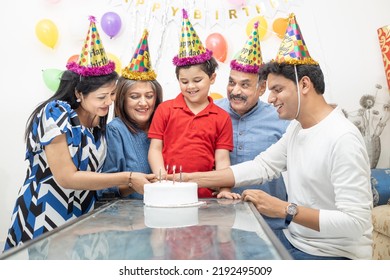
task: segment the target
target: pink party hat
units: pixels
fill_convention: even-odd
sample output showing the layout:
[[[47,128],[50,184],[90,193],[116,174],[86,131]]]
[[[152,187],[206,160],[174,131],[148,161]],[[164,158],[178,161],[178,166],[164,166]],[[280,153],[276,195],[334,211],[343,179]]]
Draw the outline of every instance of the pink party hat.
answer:
[[[66,65],[67,69],[72,71],[82,76],[95,76],[106,75],[112,73],[115,69],[115,63],[109,60],[104,48],[95,24],[96,20],[94,16],[89,16],[90,24],[88,32],[82,48],[81,54],[79,56],[78,62],[71,61]]]
[[[255,22],[254,27],[246,43],[240,52],[235,59],[230,62],[231,69],[236,70],[241,72],[252,73],[258,73],[260,67],[263,63],[262,55],[260,45],[260,41],[258,29],[258,22]]]
[[[122,70],[122,76],[127,79],[134,80],[156,80],[156,73],[152,69],[148,45],[148,31],[145,29],[134,54],[132,59],[127,67]]]
[[[176,66],[181,66],[199,64],[211,59],[212,55],[212,51],[205,48],[202,43],[192,25],[188,18],[187,10],[183,9],[182,33],[180,40],[179,54],[173,58],[173,64]]]
[[[283,39],[276,58],[274,61],[280,63],[285,63],[294,65],[301,64],[305,64],[318,65],[318,62],[312,59],[309,53],[298,24],[296,20],[295,15],[291,13],[288,20],[288,23],[285,35]]]

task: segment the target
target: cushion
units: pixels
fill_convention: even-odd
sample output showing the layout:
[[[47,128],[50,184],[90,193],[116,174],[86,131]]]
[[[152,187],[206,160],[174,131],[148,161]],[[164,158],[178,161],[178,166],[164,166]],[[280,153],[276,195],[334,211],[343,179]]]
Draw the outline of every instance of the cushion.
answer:
[[[373,259],[378,260],[389,260],[390,258],[390,237],[386,236],[375,231],[373,233]]]
[[[390,198],[390,168],[385,168],[387,169],[372,169],[371,172],[371,183],[373,194],[373,198],[374,206],[383,205],[387,204]]]
[[[376,231],[386,236],[390,237],[390,205],[382,205],[380,206],[374,207],[372,211],[372,220],[374,231]]]

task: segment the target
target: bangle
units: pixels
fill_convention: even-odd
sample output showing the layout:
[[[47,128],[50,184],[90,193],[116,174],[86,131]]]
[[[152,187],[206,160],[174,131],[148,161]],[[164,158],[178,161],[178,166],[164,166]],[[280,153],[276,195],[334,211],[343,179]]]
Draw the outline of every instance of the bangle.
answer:
[[[131,171],[129,175],[128,183],[128,187],[131,188],[133,187],[133,185],[131,181],[132,177],[131,179],[132,175],[133,172]]]

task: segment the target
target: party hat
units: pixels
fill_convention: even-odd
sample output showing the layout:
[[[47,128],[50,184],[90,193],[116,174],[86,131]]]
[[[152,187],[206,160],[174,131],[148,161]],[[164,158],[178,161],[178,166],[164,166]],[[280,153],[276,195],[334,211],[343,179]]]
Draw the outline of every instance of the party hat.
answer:
[[[148,31],[145,29],[134,54],[132,59],[127,67],[122,70],[122,76],[127,79],[134,80],[156,80],[156,73],[152,70],[149,51],[148,44]]]
[[[297,22],[294,14],[291,13],[288,20],[288,24],[285,35],[283,39],[276,58],[275,61],[279,63],[285,63],[294,65],[301,64],[305,64],[318,65],[318,62],[317,62],[311,58],[306,45],[303,38],[301,31]]]
[[[115,63],[109,60],[104,48],[95,24],[96,20],[93,16],[89,16],[90,24],[88,32],[82,48],[81,54],[79,56],[78,62],[71,61],[66,65],[67,69],[72,71],[82,76],[95,76],[106,75],[112,73],[115,69]]]
[[[212,51],[205,48],[202,43],[193,27],[188,18],[187,10],[183,9],[183,17],[182,26],[180,42],[179,54],[173,58],[173,65],[179,66],[199,64],[211,59],[212,55]]]
[[[260,67],[263,63],[262,55],[260,46],[260,42],[258,28],[258,22],[255,22],[254,27],[246,43],[239,54],[230,62],[231,69],[236,70],[241,72],[252,73],[258,73]]]

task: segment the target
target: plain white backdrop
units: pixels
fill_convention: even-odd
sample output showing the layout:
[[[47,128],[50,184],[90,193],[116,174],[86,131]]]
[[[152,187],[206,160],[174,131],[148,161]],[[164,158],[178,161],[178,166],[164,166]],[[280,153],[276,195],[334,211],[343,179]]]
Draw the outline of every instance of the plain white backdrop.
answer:
[[[38,103],[48,98],[52,93],[43,83],[42,70],[51,68],[64,69],[68,58],[79,53],[88,28],[88,15],[94,15],[99,20],[105,12],[117,12],[122,18],[122,28],[119,34],[111,39],[104,33],[99,23],[97,25],[106,51],[115,55],[122,62],[122,68],[128,64],[145,27],[149,30],[149,44],[151,59],[164,90],[164,99],[174,98],[179,92],[171,60],[178,50],[181,16],[179,12],[176,20],[172,18],[172,6],[180,9],[184,7],[188,10],[192,21],[192,10],[199,9],[206,14],[210,13],[210,8],[223,11],[224,7],[231,7],[231,1],[227,0],[170,1],[162,0],[145,0],[142,8],[138,6],[139,13],[133,13],[123,3],[131,4],[137,1],[125,0],[32,0],[30,1],[5,1],[0,9],[1,45],[1,95],[0,126],[1,130],[0,145],[1,149],[0,170],[1,187],[0,202],[0,243],[5,240],[12,211],[18,190],[23,183],[26,173],[24,131],[27,118]],[[261,43],[264,61],[274,58],[281,41],[272,31],[272,18],[287,17],[290,12],[295,13],[309,51],[313,58],[320,62],[326,77],[326,90],[325,97],[329,103],[336,103],[348,111],[356,110],[359,106],[360,95],[375,93],[375,84],[381,84],[383,88],[378,94],[382,101],[386,102],[389,96],[377,34],[377,29],[390,23],[390,0],[359,0],[353,1],[331,0],[290,0],[260,0],[256,1],[248,0],[247,5],[253,7],[254,3],[266,3],[270,31]],[[243,46],[247,37],[245,30],[249,20],[258,15],[252,12],[248,15],[242,14],[235,20],[222,18],[223,24],[213,24],[209,21],[192,22],[203,43],[210,33],[217,32],[224,36],[228,45],[228,53],[226,61],[220,65],[216,82],[210,90],[224,96],[229,70],[229,61]],[[35,33],[36,22],[45,18],[53,20],[58,27],[59,39],[54,49],[50,49],[39,41]],[[390,151],[389,146],[390,124],[382,134],[382,152],[378,167],[389,167]],[[154,3],[159,3],[161,8],[155,16],[150,10]],[[270,2],[279,3],[279,8],[270,9]],[[292,4],[286,9],[282,9],[288,1]],[[262,99],[266,100],[267,93]]]

